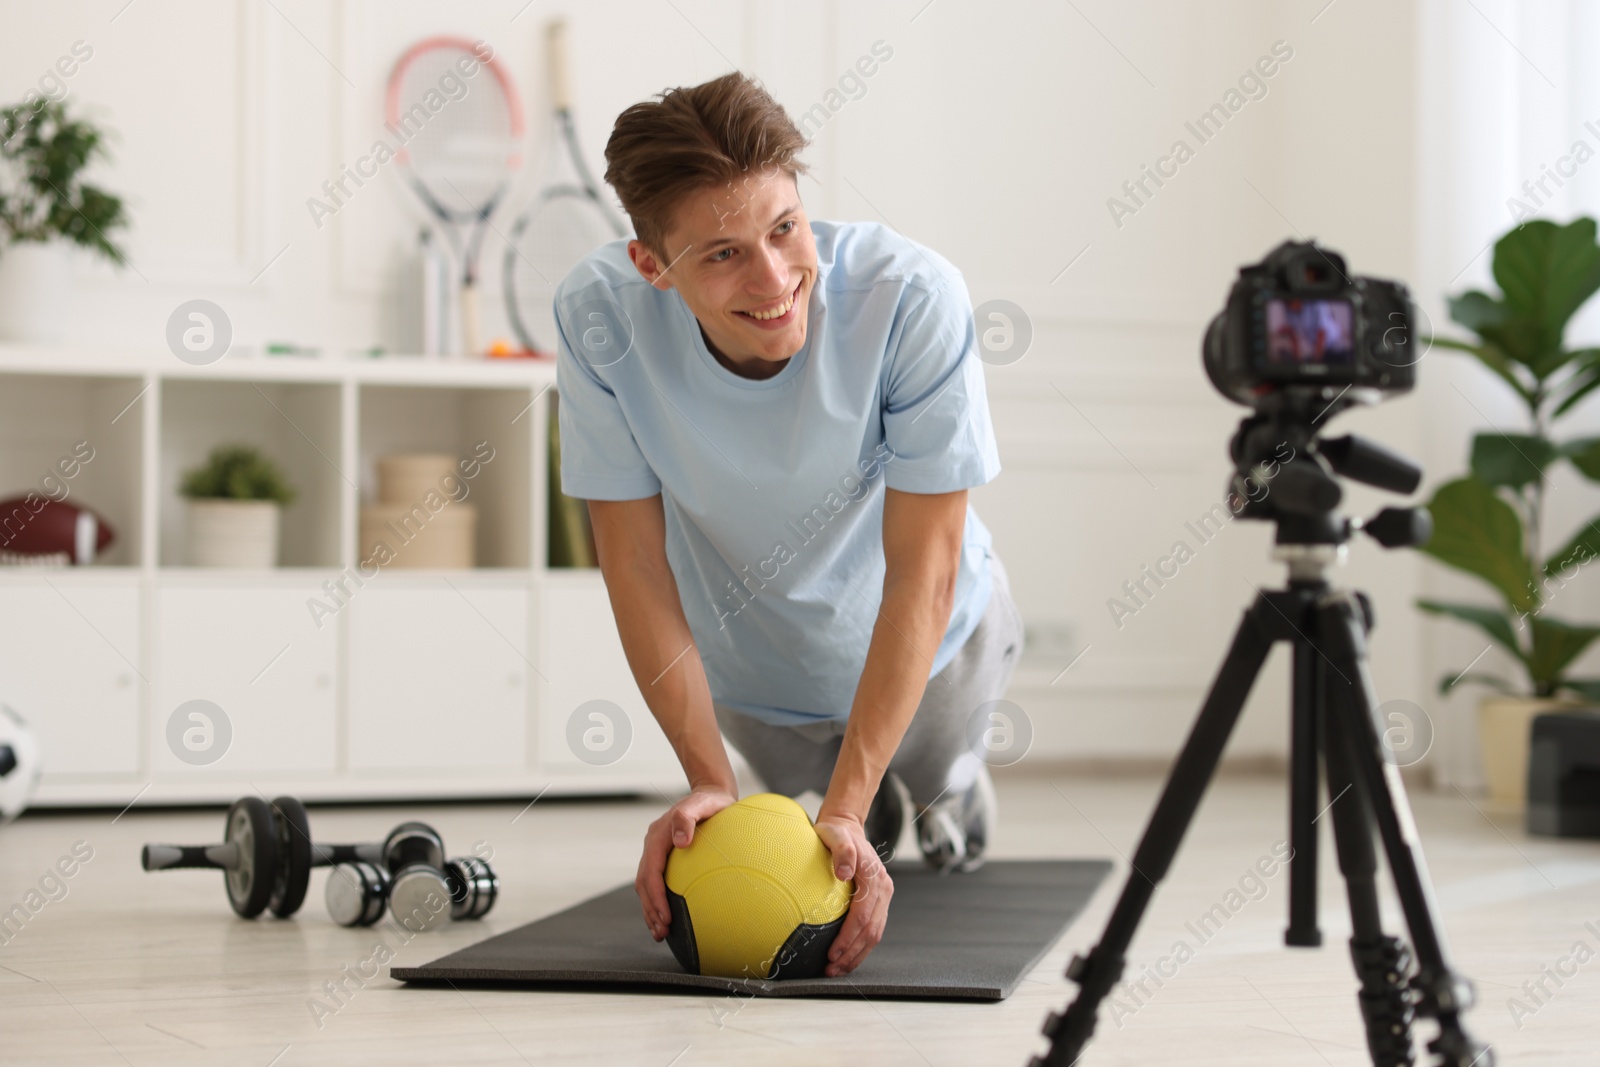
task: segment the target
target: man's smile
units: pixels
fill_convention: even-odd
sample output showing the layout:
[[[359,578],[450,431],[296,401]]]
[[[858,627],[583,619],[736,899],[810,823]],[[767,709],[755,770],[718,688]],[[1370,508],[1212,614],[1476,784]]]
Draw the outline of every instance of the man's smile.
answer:
[[[792,313],[798,302],[798,296],[804,284],[803,278],[794,288],[787,297],[780,301],[751,310],[737,310],[735,314],[764,326],[769,326],[786,324],[792,317]]]

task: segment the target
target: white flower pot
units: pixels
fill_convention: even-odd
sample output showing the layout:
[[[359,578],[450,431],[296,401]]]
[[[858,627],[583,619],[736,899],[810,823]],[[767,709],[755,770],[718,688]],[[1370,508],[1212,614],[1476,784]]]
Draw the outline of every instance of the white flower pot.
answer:
[[[1479,705],[1479,726],[1480,748],[1491,801],[1508,808],[1523,808],[1526,802],[1526,783],[1532,721],[1538,714],[1578,706],[1573,701],[1562,699],[1502,696],[1484,698]]]
[[[188,504],[188,561],[190,566],[247,569],[267,569],[277,566],[280,505],[273,501],[252,501],[217,499],[189,499]]]
[[[66,302],[71,280],[71,249],[63,243],[20,242],[0,246],[0,340],[35,342],[52,342],[60,340],[65,332]]]

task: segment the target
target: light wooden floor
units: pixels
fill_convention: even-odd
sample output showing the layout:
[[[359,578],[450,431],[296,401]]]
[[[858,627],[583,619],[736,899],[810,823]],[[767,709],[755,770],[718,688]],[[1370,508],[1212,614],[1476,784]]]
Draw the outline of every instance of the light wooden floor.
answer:
[[[562,1063],[600,1065],[801,1064],[1018,1065],[1040,1048],[1039,1023],[1072,989],[1059,975],[1070,952],[1093,943],[1121,883],[1121,871],[1009,1001],[995,1005],[806,1000],[406,989],[379,976],[318,1025],[307,1003],[325,983],[371,956],[384,934],[335,927],[323,912],[321,871],[301,914],[291,923],[236,920],[211,872],[142,873],[137,854],[143,841],[210,842],[222,823],[219,812],[150,814],[134,809],[123,816],[38,814],[0,829],[0,908],[10,909],[77,840],[93,848],[91,859],[0,953],[0,1062],[11,1064],[233,1065]],[[1478,983],[1482,1003],[1470,1017],[1477,1034],[1496,1043],[1502,1065],[1600,1063],[1600,958],[1562,963],[1580,941],[1600,953],[1600,845],[1526,838],[1511,816],[1487,817],[1455,792],[1412,797],[1457,963]],[[1324,864],[1324,948],[1316,952],[1281,948],[1287,877],[1280,873],[1182,968],[1117,1027],[1106,1010],[1086,1064],[1349,1065],[1366,1063],[1344,940],[1348,930],[1336,875]],[[619,802],[502,805],[312,810],[314,833],[326,841],[376,839],[402,818],[423,818],[440,829],[453,854],[487,842],[506,893],[490,919],[419,936],[396,954],[405,963],[421,961],[559,909],[630,879],[641,831],[661,803]],[[1132,971],[1166,954],[1190,921],[1223,898],[1285,832],[1282,784],[1266,777],[1220,779],[1135,945]],[[1112,856],[1131,851],[1160,783],[1153,777],[1099,778],[1035,769],[1001,778],[1002,828],[993,852],[1001,856]],[[1514,1020],[1507,1001],[1546,967],[1578,970],[1522,1019]]]

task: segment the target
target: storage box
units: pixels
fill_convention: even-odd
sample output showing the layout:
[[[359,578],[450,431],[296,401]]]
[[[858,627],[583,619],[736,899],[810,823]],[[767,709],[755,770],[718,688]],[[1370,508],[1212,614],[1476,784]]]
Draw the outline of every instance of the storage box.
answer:
[[[455,569],[474,567],[475,560],[476,509],[469,504],[448,501],[435,513],[421,503],[382,503],[361,508],[359,559],[382,567]],[[379,546],[387,546],[387,553]]]
[[[449,494],[443,484],[446,478],[453,476],[460,480],[457,457],[446,454],[393,454],[380,457],[377,461],[378,485],[378,501],[383,504],[421,504],[432,492],[446,498]]]

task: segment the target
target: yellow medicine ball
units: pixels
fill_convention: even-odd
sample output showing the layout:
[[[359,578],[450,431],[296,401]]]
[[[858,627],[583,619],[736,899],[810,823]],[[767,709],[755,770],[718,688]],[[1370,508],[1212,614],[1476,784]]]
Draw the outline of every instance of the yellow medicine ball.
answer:
[[[672,850],[664,873],[672,919],[667,941],[677,959],[689,973],[727,977],[769,979],[819,976],[827,965],[826,953],[846,918],[854,885],[833,875],[831,853],[817,835],[805,810],[791,798],[768,793],[746,797],[699,824],[690,847]]]

